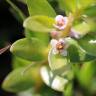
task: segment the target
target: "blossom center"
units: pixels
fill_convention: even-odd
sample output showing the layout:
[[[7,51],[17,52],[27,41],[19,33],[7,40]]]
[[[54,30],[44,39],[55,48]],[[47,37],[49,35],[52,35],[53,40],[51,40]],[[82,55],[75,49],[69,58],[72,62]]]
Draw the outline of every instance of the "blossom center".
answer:
[[[62,42],[58,42],[56,45],[56,49],[59,50],[59,51],[64,49],[64,43]]]

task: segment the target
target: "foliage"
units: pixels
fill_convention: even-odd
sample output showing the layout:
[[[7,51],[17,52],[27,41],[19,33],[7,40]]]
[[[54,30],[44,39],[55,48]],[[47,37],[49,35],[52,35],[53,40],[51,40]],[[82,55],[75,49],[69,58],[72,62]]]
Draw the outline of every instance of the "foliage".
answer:
[[[22,3],[26,5],[27,5],[29,14],[28,18],[24,14],[14,3],[9,0],[6,1],[11,5],[11,9],[13,10],[13,14],[18,17],[20,22],[23,21],[23,25],[25,34],[25,38],[19,40],[12,44],[10,50],[13,54],[14,56],[13,63],[14,69],[5,79],[1,87],[5,90],[13,92],[17,92],[18,94],[23,91],[27,94],[26,90],[31,90],[31,94],[35,96],[56,96],[55,94],[58,92],[64,93],[64,96],[93,96],[96,92],[96,38],[96,11],[95,13],[96,5],[96,1],[94,0],[56,0],[59,6],[59,10],[61,10],[67,14],[65,16],[59,15],[56,16],[56,10],[53,9],[50,4],[47,0],[26,0]],[[46,89],[42,88],[45,86],[43,82],[44,81],[46,85],[50,87],[50,88],[46,87]],[[75,82],[79,82],[77,84],[73,83]],[[51,1],[52,2],[54,0],[50,0],[49,2]],[[51,47],[50,44],[50,40],[51,42]]]

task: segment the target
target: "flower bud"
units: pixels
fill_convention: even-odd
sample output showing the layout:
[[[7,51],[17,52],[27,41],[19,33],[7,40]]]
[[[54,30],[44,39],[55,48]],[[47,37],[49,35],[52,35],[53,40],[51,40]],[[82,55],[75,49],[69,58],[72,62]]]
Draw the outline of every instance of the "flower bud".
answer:
[[[66,17],[61,16],[63,15],[57,15],[55,19],[56,24],[54,24],[54,27],[60,30],[65,30],[63,29],[67,26],[68,20],[68,18]]]
[[[54,30],[54,31],[51,32],[51,37],[55,39],[57,39],[59,36],[59,32]]]

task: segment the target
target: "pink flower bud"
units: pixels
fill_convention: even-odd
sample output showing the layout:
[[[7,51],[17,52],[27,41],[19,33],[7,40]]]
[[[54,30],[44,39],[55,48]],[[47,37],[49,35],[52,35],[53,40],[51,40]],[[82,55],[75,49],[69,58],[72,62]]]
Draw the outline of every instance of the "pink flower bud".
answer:
[[[55,19],[56,23],[55,25],[54,23],[54,27],[55,27],[60,30],[65,30],[63,29],[67,26],[68,20],[68,18],[66,17],[61,16],[63,15],[57,15]]]
[[[51,37],[54,38],[58,38],[59,34],[59,32],[54,30],[54,31],[51,32]]]

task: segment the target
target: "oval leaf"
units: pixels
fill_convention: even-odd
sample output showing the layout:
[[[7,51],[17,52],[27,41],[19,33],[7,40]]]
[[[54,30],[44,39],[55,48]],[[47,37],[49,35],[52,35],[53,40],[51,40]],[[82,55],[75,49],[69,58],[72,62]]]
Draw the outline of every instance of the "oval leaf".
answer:
[[[39,61],[43,60],[47,58],[46,54],[44,53],[46,49],[44,45],[40,42],[40,40],[33,38],[29,39],[25,38],[23,39],[21,39],[17,41],[14,43],[13,44],[10,49],[11,52],[15,55],[21,58],[31,61]]]
[[[96,10],[96,5],[92,5],[94,6],[90,6],[84,10],[84,14],[85,14],[90,17],[95,17],[96,16],[96,12],[95,8]]]
[[[30,16],[35,15],[43,15],[52,17],[56,16],[56,14],[54,10],[47,1],[48,0],[26,0],[27,2],[27,4],[29,11]]]
[[[60,8],[62,9],[66,12],[73,12],[77,11],[78,6],[78,2],[75,0],[70,1],[72,0],[58,0]]]
[[[66,40],[70,43],[70,45],[68,49],[68,58],[69,58],[71,63],[79,63],[88,61],[93,60],[96,58],[95,56],[92,56],[90,55],[82,49],[76,41],[77,40],[74,40],[70,38],[71,39]]]
[[[16,69],[7,76],[4,81],[2,85],[2,88],[7,91],[14,92],[18,92],[26,90],[30,88],[33,88],[31,87],[35,84],[39,84],[41,80],[40,77],[39,72],[39,68],[35,67],[36,68],[29,68],[29,70],[28,70],[23,74],[24,71],[26,67],[24,68],[25,67]],[[38,83],[36,82],[39,81]]]
[[[80,5],[81,9],[82,7],[85,8],[93,4],[96,4],[96,1],[94,0],[79,0]]]
[[[81,69],[78,77],[80,84],[86,88],[90,89],[91,85],[93,82],[92,83],[94,76],[93,78],[94,74],[94,68],[96,71],[95,65],[96,61],[93,61],[89,62],[85,62],[82,67]]]
[[[48,68],[44,66],[43,66],[40,71],[42,78],[45,83],[46,84],[53,89],[57,91],[59,91],[63,92],[63,91],[65,87],[68,82],[68,80],[61,77],[57,75],[55,75],[48,69],[50,68]]]
[[[62,76],[67,78],[68,76],[69,78],[67,79],[72,79],[73,75],[71,68],[71,66],[68,61],[66,57],[62,56],[55,55],[52,53],[52,49],[51,49],[48,56],[49,65],[53,73],[56,75]],[[70,75],[71,76],[69,76],[69,75]]]
[[[27,38],[38,38],[44,45],[45,43],[45,47],[47,45],[48,46],[50,38],[50,34],[48,33],[38,32],[34,32],[27,29],[28,30],[25,30],[26,39]]]
[[[74,26],[75,27],[73,27],[76,32],[82,36],[83,35],[85,35],[92,30],[91,28],[91,24],[83,22],[79,24]]]
[[[89,54],[93,56],[96,56],[96,33],[91,33],[89,34],[88,34],[80,39],[78,40],[78,44]]]
[[[29,65],[30,64],[31,64],[33,63],[29,61],[18,57],[14,56],[12,60],[12,65],[14,69],[22,67],[25,67]]]
[[[23,26],[28,29],[32,31],[39,32],[49,32],[53,30],[53,25],[55,21],[53,20],[55,19],[45,16],[34,16],[27,18],[24,22]]]

